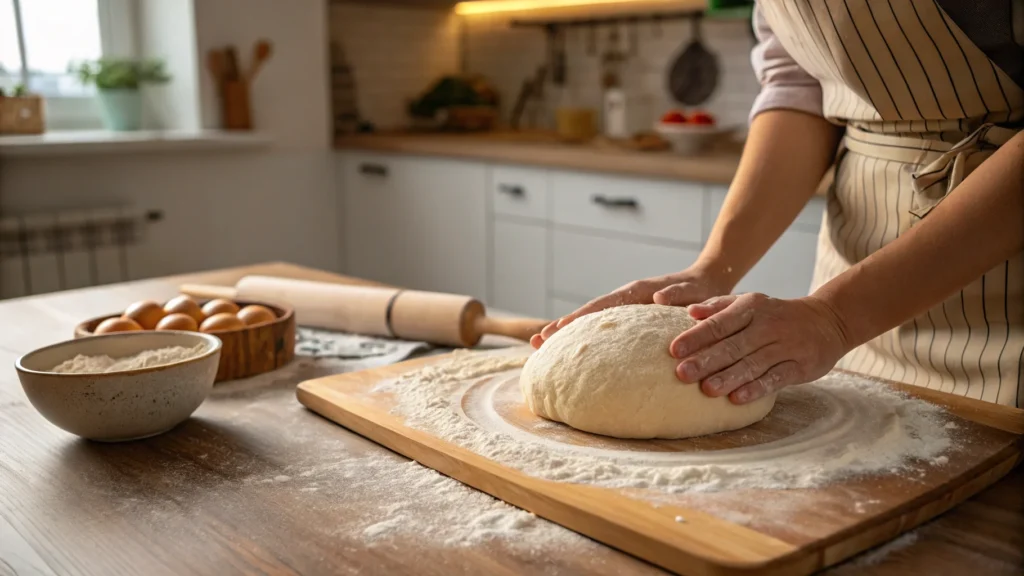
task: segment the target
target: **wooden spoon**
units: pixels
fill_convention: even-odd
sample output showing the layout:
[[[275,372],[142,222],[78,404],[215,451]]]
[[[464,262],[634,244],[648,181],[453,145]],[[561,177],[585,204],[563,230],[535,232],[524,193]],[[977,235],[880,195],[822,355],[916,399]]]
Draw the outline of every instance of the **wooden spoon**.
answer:
[[[272,53],[272,46],[270,42],[266,40],[260,40],[253,46],[253,59],[250,70],[247,76],[250,83],[255,78],[265,61],[269,59]]]
[[[223,51],[218,49],[212,49],[208,51],[207,58],[207,66],[218,85],[224,82],[225,78],[225,67],[226,69],[225,55]]]

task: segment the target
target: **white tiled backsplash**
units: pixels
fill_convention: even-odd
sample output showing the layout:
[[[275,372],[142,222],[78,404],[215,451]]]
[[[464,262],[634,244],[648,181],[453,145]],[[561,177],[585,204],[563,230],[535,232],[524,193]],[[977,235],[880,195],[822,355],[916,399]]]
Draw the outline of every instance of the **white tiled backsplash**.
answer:
[[[507,118],[525,77],[531,77],[548,56],[543,30],[536,28],[510,28],[507,15],[478,15],[460,18],[449,11],[366,5],[331,4],[332,39],[343,44],[355,73],[361,115],[381,128],[395,128],[405,125],[405,103],[442,74],[457,72],[464,56],[466,70],[485,75],[501,93],[503,118]],[[620,26],[620,48],[628,48],[631,26],[636,26],[637,49],[623,70],[623,82],[632,102],[640,102],[645,109],[631,129],[644,129],[666,110],[677,106],[667,91],[666,76],[673,61],[692,39],[690,21],[676,20],[655,24],[647,22]],[[704,106],[725,124],[745,127],[748,113],[759,87],[750,65],[750,51],[754,43],[747,21],[706,19],[703,25],[703,44],[719,58],[720,73],[718,89]],[[596,27],[596,56],[587,55],[590,31],[585,28],[569,28],[566,38],[567,64],[567,87],[560,93],[549,84],[544,95],[549,108],[560,104],[601,108],[600,55],[608,45],[609,26]],[[460,36],[465,50],[460,56]]]

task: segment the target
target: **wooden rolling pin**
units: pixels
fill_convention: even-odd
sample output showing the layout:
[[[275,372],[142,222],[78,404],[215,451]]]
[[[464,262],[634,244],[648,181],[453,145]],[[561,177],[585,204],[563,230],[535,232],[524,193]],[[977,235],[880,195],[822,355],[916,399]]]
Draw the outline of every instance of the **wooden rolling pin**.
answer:
[[[233,287],[187,284],[180,287],[181,293],[200,298],[221,298],[286,304],[295,310],[297,324],[355,333],[392,337],[409,340],[420,340],[442,345],[470,347],[476,344],[484,334],[501,335],[527,341],[548,322],[540,319],[494,318],[486,316],[484,304],[468,296],[377,287],[365,287],[261,276],[245,276]]]

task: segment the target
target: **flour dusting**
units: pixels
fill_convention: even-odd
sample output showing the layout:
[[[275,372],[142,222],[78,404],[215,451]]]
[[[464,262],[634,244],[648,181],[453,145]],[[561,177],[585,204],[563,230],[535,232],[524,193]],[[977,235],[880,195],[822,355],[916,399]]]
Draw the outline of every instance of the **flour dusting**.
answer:
[[[392,392],[397,403],[394,412],[405,417],[407,425],[424,430],[495,461],[544,479],[617,488],[645,488],[669,494],[744,489],[776,489],[811,488],[862,475],[882,473],[919,476],[927,463],[945,464],[943,453],[952,445],[944,409],[898,392],[875,382],[835,372],[816,382],[784,390],[781,394],[809,394],[827,405],[828,415],[792,437],[749,447],[717,451],[686,453],[620,453],[552,442],[512,429],[497,430],[481,426],[462,413],[463,392],[479,377],[501,373],[523,366],[526,357],[459,350],[446,360],[380,384],[374,391]]]

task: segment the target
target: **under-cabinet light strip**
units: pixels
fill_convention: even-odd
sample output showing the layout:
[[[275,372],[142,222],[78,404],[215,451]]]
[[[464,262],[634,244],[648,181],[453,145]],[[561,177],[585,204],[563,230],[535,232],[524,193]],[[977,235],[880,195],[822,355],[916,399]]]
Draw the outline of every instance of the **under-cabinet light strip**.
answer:
[[[593,5],[626,4],[641,2],[650,4],[652,0],[479,0],[460,2],[455,5],[455,12],[460,15],[469,15],[501,12],[526,11],[540,9],[584,6]],[[665,0],[666,5],[674,0]]]

